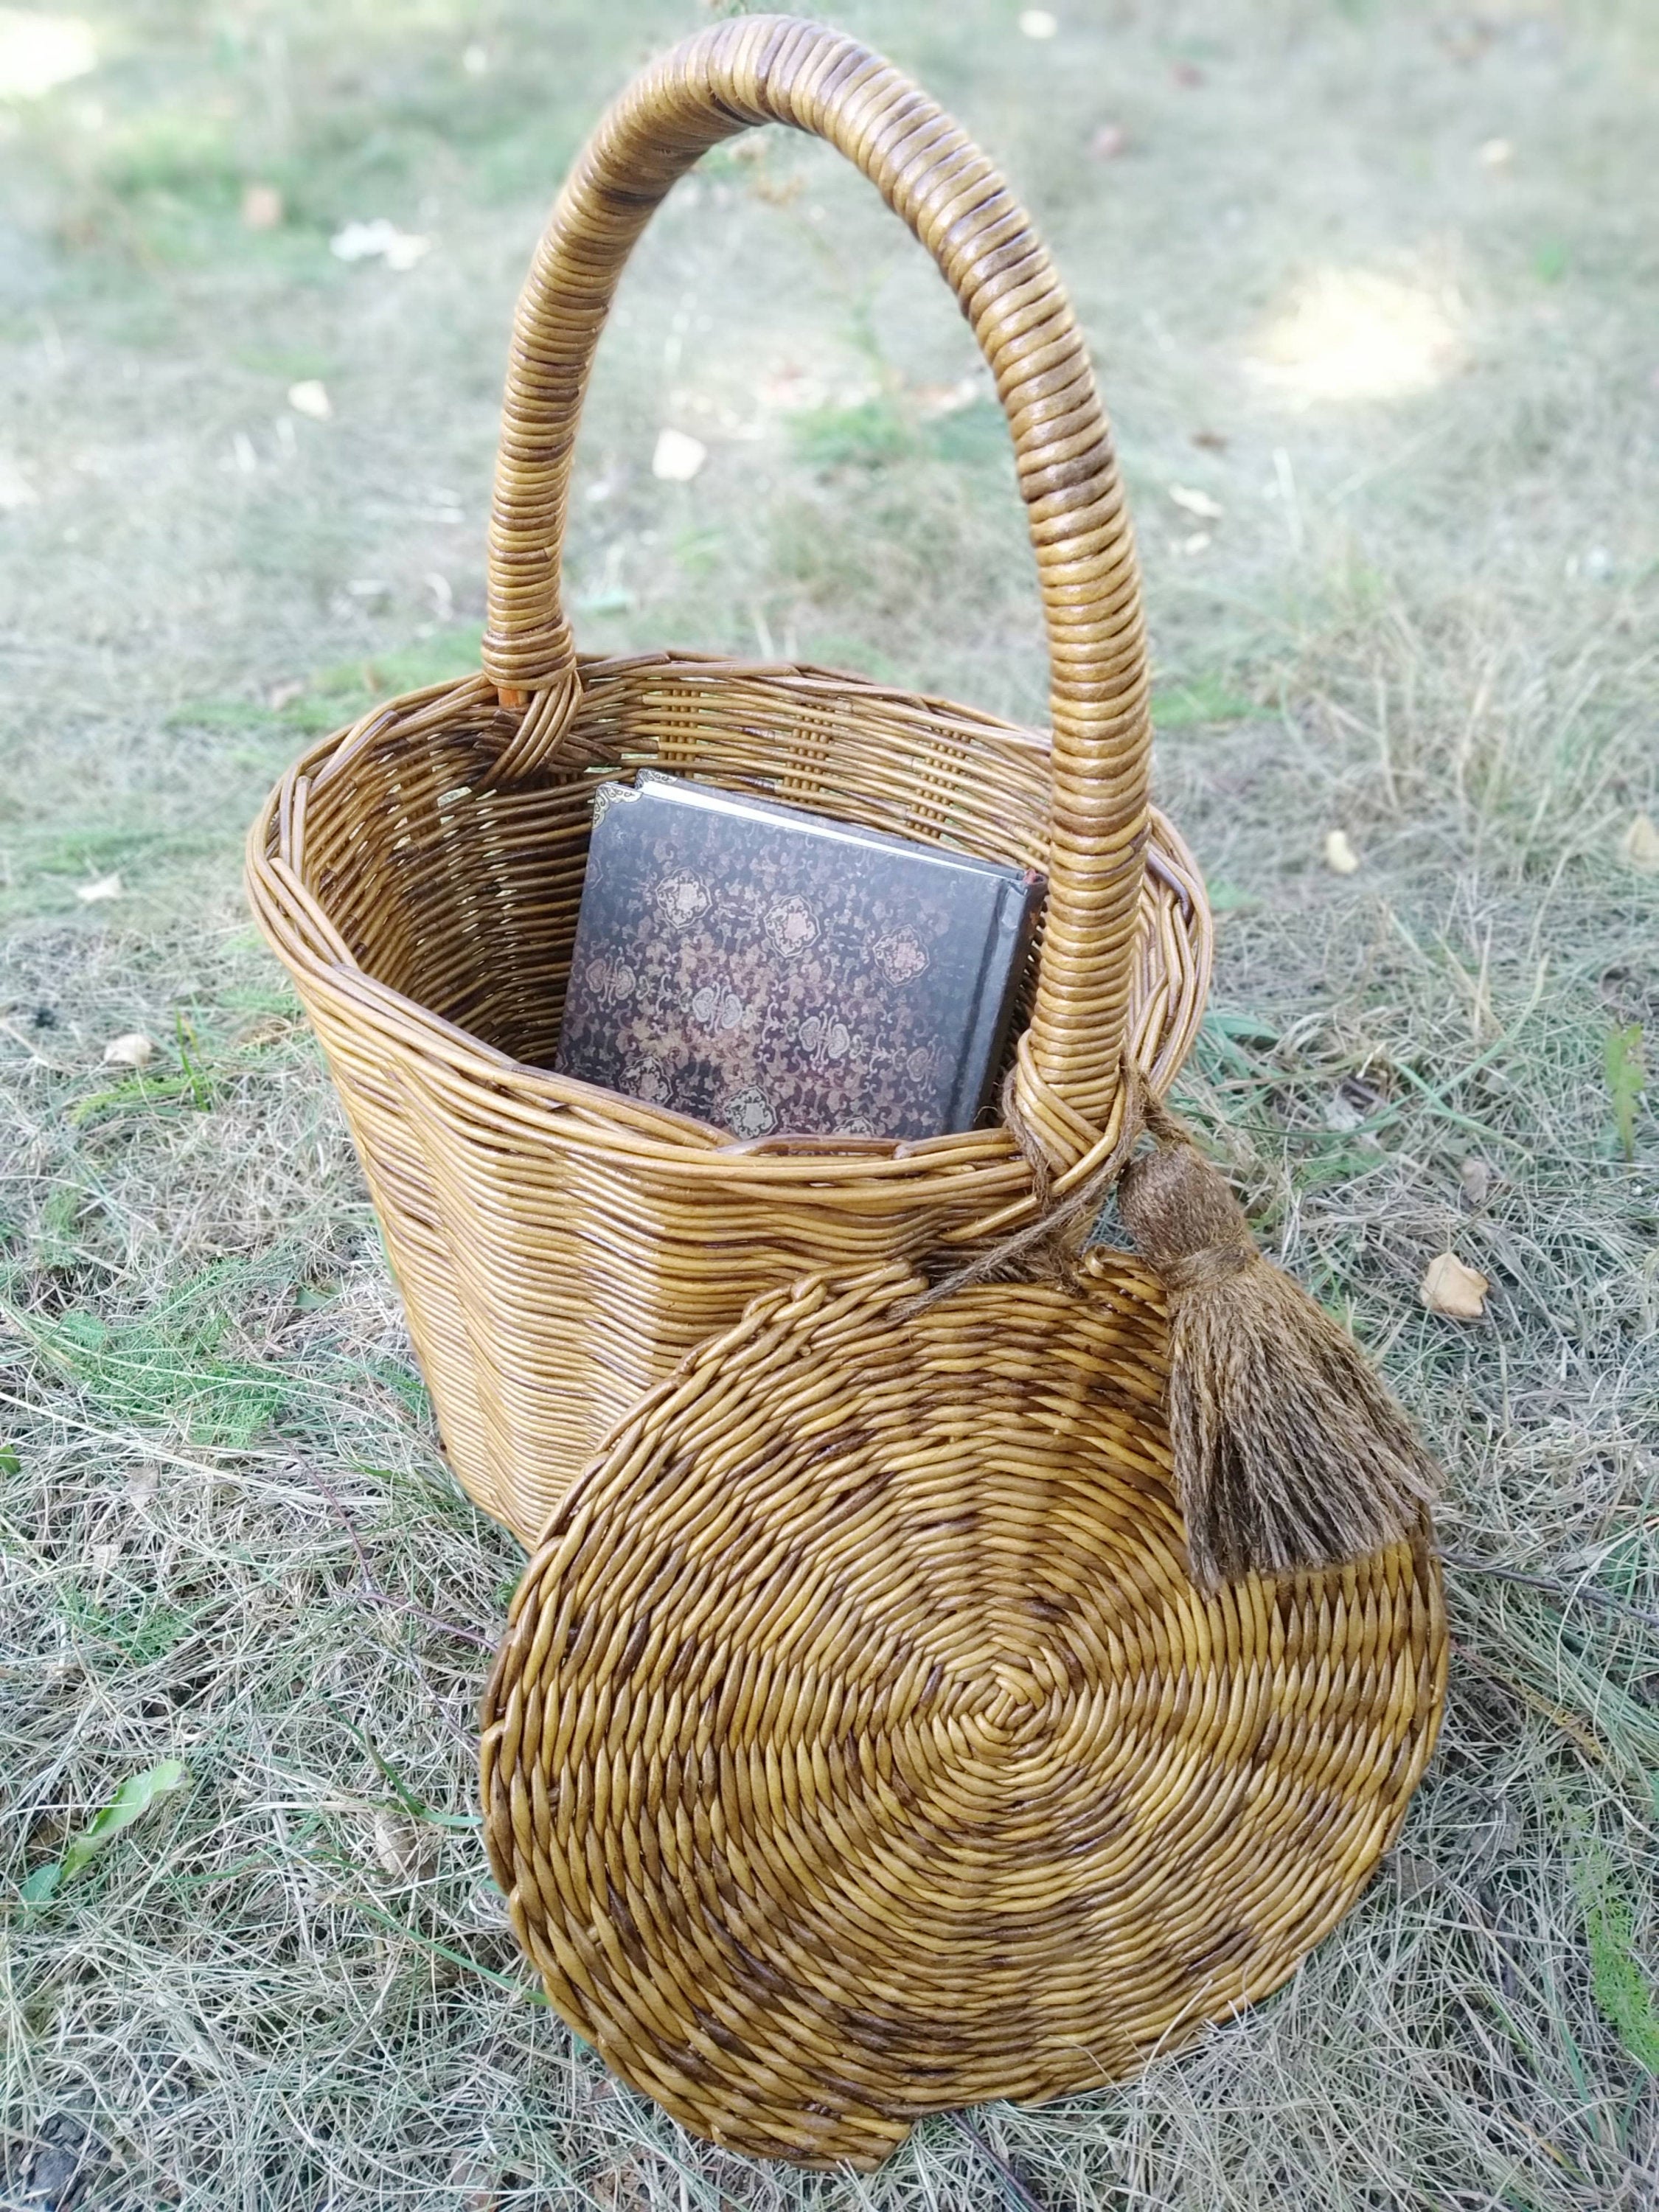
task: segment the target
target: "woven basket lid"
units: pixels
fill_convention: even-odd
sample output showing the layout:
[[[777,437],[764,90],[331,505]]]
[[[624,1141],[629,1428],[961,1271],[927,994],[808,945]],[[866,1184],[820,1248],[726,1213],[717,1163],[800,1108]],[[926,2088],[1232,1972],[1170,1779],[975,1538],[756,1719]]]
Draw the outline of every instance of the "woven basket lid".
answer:
[[[817,1276],[764,1298],[640,1405],[566,1498],[525,1577],[485,1702],[483,1776],[488,1844],[518,1932],[561,2015],[623,2075],[691,2129],[734,2149],[811,2165],[878,2163],[923,2114],[998,2098],[1036,2101],[1121,2076],[1279,1984],[1352,1902],[1394,1837],[1434,1741],[1443,1691],[1446,1639],[1439,1572],[1425,1545],[1400,1544],[1341,1571],[1232,1583],[1207,1599],[1188,1581],[1160,1409],[1167,1338],[1154,1283],[1121,1255],[1093,1255],[1088,1296],[1050,1285],[986,1284],[905,1317],[921,1279],[896,1266],[839,1285]]]

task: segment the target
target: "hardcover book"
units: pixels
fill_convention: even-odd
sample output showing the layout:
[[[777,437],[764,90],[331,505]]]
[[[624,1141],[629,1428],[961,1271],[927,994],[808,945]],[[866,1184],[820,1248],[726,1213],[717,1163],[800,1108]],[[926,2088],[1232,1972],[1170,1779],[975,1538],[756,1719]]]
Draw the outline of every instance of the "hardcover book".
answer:
[[[787,1133],[919,1139],[973,1127],[988,1099],[1028,957],[1043,887],[1042,877],[675,776],[645,770],[635,782],[599,786],[556,1071],[722,1127],[745,1141]]]

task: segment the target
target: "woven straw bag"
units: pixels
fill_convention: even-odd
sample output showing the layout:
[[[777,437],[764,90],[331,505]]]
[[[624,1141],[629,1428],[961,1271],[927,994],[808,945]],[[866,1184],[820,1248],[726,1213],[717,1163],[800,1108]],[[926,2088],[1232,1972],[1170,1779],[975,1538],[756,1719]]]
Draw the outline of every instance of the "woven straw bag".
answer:
[[[1273,1987],[1348,1906],[1393,1838],[1432,1746],[1443,1692],[1446,1627],[1426,1514],[1415,1509],[1334,1565],[1209,1574],[1178,1500],[1166,1418],[1179,1273],[1096,1249],[1049,1279],[938,1280],[1092,1200],[1157,1116],[1201,1017],[1212,948],[1203,887],[1178,836],[1148,805],[1148,679],[1137,564],[1110,442],[1082,342],[1047,254],[994,167],[922,93],[848,37],[791,18],[740,17],[693,37],[639,77],[607,114],[566,182],[520,301],[497,465],[483,673],[383,705],[304,757],[273,795],[248,842],[251,899],[322,1038],[366,1170],[452,1462],[471,1495],[535,1548],[483,1707],[485,1831],[518,1932],[563,2018],[686,2124],[734,2148],[809,2164],[877,2163],[921,2114],[995,2096],[1041,2099],[1119,2075]],[[812,668],[668,652],[605,659],[577,654],[559,602],[560,558],[580,402],[626,253],[675,179],[718,140],[774,120],[822,135],[857,163],[933,253],[981,344],[1008,419],[1037,563],[1051,663],[1052,740],[961,707]],[[999,1126],[918,1143],[793,1138],[754,1142],[551,1073],[597,784],[649,764],[1048,873],[1047,921]],[[1217,1243],[1195,1256],[1231,1284],[1249,1259]]]

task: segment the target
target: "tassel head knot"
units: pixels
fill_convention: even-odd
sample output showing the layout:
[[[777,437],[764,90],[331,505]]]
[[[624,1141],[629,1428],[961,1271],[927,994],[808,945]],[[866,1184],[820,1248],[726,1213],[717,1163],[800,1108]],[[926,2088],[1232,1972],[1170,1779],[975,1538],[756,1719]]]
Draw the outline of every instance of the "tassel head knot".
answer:
[[[1189,1141],[1161,1142],[1155,1151],[1129,1161],[1118,1186],[1118,1208],[1140,1252],[1155,1268],[1212,1251],[1235,1250],[1254,1258],[1255,1249],[1247,1218],[1227,1182]]]

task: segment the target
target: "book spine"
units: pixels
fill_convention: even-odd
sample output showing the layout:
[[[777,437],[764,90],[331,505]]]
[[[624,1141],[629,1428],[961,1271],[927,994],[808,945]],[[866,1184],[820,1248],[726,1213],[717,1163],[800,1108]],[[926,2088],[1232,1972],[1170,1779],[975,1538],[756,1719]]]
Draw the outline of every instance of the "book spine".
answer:
[[[969,1027],[951,1104],[950,1132],[972,1129],[989,1101],[988,1095],[997,1072],[1006,1042],[1040,906],[1036,884],[1030,880],[1000,884],[975,986]]]

